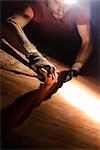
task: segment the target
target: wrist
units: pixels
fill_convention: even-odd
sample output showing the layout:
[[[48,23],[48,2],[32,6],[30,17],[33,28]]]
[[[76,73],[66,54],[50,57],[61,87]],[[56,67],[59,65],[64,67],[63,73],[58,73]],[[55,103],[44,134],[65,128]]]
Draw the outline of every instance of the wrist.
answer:
[[[74,70],[75,70],[79,72],[83,65],[83,63],[81,62],[76,62],[73,64],[71,69]]]

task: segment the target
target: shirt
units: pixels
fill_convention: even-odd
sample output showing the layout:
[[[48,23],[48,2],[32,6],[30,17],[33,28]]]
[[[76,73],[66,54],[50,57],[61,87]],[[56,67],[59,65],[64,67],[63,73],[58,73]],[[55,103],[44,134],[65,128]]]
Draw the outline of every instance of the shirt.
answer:
[[[80,47],[81,43],[81,39],[77,30],[76,24],[79,25],[83,25],[88,23],[89,21],[89,15],[88,10],[85,6],[83,10],[80,5],[73,5],[68,11],[62,19],[57,19],[53,16],[45,1],[41,0],[42,1],[37,1],[32,3],[32,8],[34,12],[34,17],[30,24],[30,33],[28,29],[28,33],[27,31],[29,38],[39,46],[39,48],[45,51],[48,51],[49,54],[53,54],[53,56],[55,52],[56,56],[61,57],[67,61],[69,57],[69,60],[73,61],[77,53],[77,51]]]

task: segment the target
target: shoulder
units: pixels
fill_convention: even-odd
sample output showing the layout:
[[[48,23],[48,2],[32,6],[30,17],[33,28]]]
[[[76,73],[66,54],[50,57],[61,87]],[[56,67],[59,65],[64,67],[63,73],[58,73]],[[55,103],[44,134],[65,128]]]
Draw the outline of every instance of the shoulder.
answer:
[[[81,25],[82,24],[87,24],[90,20],[90,8],[89,3],[85,0],[84,1],[82,0],[74,6],[74,12],[76,23]]]

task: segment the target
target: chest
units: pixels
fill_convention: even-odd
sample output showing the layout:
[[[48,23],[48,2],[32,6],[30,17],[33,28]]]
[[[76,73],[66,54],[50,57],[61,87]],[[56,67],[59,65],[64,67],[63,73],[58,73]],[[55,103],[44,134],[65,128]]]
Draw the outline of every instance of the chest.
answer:
[[[35,16],[33,22],[34,25],[36,30],[38,30],[38,32],[41,32],[45,34],[54,35],[59,36],[71,33],[73,30],[74,28],[75,30],[75,17],[73,16],[72,9],[71,9],[67,12],[66,12],[65,16],[61,19],[56,19],[52,14],[48,8],[49,7],[47,7],[43,4],[37,7],[39,7],[38,9],[34,9],[35,11]]]

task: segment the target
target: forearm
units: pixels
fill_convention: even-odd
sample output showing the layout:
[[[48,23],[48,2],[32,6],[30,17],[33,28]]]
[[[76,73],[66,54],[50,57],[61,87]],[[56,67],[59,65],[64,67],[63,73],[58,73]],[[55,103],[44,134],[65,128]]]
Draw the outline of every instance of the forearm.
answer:
[[[14,102],[16,103],[14,103],[3,110],[2,109],[1,115],[2,113],[2,126],[3,132],[6,131],[4,132],[8,132],[14,128],[25,115],[26,114],[30,113],[34,107],[36,107],[40,105],[42,101],[46,99],[46,96],[48,99],[48,93],[51,86],[52,85],[47,85],[43,84],[45,85],[41,85],[39,89],[35,90],[25,94],[25,95],[19,98]]]
[[[42,67],[46,69],[48,71],[52,72],[54,68],[54,66],[45,58],[44,57],[40,52],[38,52],[37,48],[29,41],[20,25],[16,22],[16,20],[12,18],[8,18],[8,23],[9,23],[15,28],[16,32],[20,39],[20,41],[22,44],[26,52],[25,55],[28,59],[31,66],[36,73],[39,73],[39,68],[41,67],[42,69]]]
[[[91,43],[86,43],[82,44],[82,45],[76,57],[75,62],[73,66],[75,66],[72,68],[77,68],[78,70],[79,71],[84,65],[90,56],[91,52],[92,52],[92,48]],[[77,65],[74,65],[77,63],[78,64],[78,68]]]

